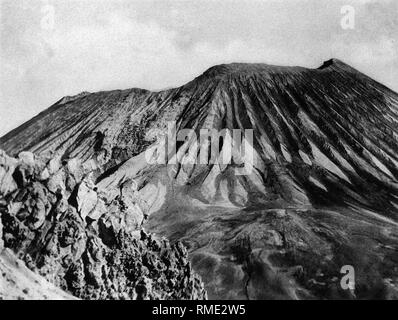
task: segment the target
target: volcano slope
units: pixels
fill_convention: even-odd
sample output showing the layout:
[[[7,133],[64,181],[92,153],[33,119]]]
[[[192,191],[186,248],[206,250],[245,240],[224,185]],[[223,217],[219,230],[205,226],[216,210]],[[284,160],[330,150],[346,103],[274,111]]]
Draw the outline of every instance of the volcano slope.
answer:
[[[166,285],[170,298],[203,298],[205,294],[198,279],[187,262],[179,263],[187,257],[181,242],[186,246],[193,269],[201,276],[209,298],[234,299],[398,299],[398,94],[339,60],[331,59],[317,69],[272,66],[264,64],[232,64],[215,66],[182,87],[158,92],[134,89],[82,94],[63,98],[48,109],[0,139],[0,148],[4,150],[0,173],[1,183],[3,234],[4,244],[29,261],[33,259],[41,272],[48,263],[58,271],[45,271],[56,277],[56,284],[78,295],[86,282],[93,287],[87,297],[98,297],[98,288],[106,287],[107,278],[112,277],[114,287],[118,277],[128,277],[131,267],[135,275],[128,285],[138,286],[140,294],[149,290],[138,273],[144,272],[146,281],[152,277],[152,263],[149,271],[128,263],[148,250],[154,252],[150,261],[156,260],[162,250],[146,241],[135,254],[124,255],[122,247],[135,241],[133,234],[141,229],[169,239],[173,248],[175,283]],[[252,149],[254,157],[253,171],[244,175],[235,175],[241,161],[228,164],[200,164],[192,159],[192,139],[176,142],[180,162],[160,164],[146,159],[158,159],[170,121],[176,121],[177,130],[192,129],[199,136],[201,129],[253,129]],[[342,266],[353,266],[355,273],[355,286],[345,290],[341,285]],[[111,265],[116,251],[122,251],[122,270],[114,271]],[[60,243],[54,253],[48,253],[51,234],[66,234],[57,238]],[[32,157],[42,165],[27,165]],[[83,250],[72,250],[83,241]],[[112,271],[101,275],[101,268]],[[148,264],[148,258],[141,258],[143,264]],[[156,298],[163,295],[158,287]],[[226,147],[221,138],[220,149]],[[189,297],[187,290],[195,293]]]

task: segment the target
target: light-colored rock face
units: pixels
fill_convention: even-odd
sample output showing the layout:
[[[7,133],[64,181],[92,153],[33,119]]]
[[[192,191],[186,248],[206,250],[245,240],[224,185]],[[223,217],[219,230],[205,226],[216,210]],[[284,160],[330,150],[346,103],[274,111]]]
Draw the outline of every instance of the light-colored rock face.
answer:
[[[17,184],[13,177],[14,172],[18,162],[17,160],[8,156],[4,151],[0,150],[0,194],[2,197],[6,194],[12,192],[17,189]]]
[[[94,186],[92,182],[89,180],[83,180],[79,185],[76,199],[78,207],[78,211],[80,215],[83,220],[94,210],[97,204],[98,200],[97,193],[93,190]]]
[[[137,233],[142,227],[187,245],[193,266],[203,278],[211,298],[351,298],[337,286],[341,264],[353,264],[359,270],[357,298],[369,298],[377,287],[384,287],[387,279],[397,280],[398,271],[394,266],[395,257],[388,248],[397,246],[398,203],[398,134],[397,129],[398,95],[340,61],[332,60],[318,69],[279,67],[260,64],[237,64],[216,66],[180,88],[157,92],[135,89],[87,94],[63,99],[40,115],[35,122],[28,123],[0,139],[0,147],[19,159],[0,154],[0,196],[9,195],[4,211],[12,221],[4,229],[12,236],[20,232],[25,238],[10,243],[16,251],[27,252],[27,242],[32,246],[33,231],[41,233],[51,254],[40,261],[42,270],[65,285],[62,279],[73,279],[73,293],[86,297],[102,290],[106,285],[99,273],[112,248],[117,247],[115,259],[135,254],[123,250],[123,239]],[[150,149],[151,160],[162,158],[162,142],[170,121],[176,121],[177,129],[241,130],[252,129],[253,171],[238,176],[235,171],[247,162],[247,154],[238,154],[230,164],[199,163],[200,153],[191,153],[195,140],[189,139],[176,144],[177,157],[184,163],[149,163],[146,157]],[[133,279],[131,285],[147,289],[151,280],[145,274],[145,250],[152,251],[157,262],[156,244],[133,237],[126,242],[137,250],[140,264],[134,267],[145,275],[142,279]],[[89,268],[96,291],[81,292],[86,283],[85,268]],[[203,297],[204,293],[192,273],[187,275],[195,289],[191,296]],[[62,274],[53,275],[55,257],[62,261]],[[47,235],[54,223],[59,224],[56,235]],[[229,150],[223,139],[221,150]],[[375,278],[371,284],[365,283],[369,277]],[[373,270],[365,276],[360,270]],[[120,292],[112,292],[120,298]]]

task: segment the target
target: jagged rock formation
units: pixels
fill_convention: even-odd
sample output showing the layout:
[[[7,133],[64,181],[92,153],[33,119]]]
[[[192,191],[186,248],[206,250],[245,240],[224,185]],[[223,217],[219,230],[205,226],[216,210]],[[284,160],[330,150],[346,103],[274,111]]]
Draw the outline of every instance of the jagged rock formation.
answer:
[[[7,219],[14,215],[26,227],[35,230],[59,226],[60,230],[77,230],[65,240],[71,246],[80,241],[85,242],[82,258],[71,270],[78,270],[87,260],[94,275],[100,267],[91,261],[104,261],[112,246],[121,246],[142,223],[150,231],[167,237],[173,243],[181,240],[188,248],[193,267],[202,277],[210,298],[396,298],[398,283],[398,131],[398,94],[342,62],[333,58],[317,69],[271,66],[263,64],[235,64],[215,66],[182,87],[158,92],[137,89],[90,93],[64,98],[25,124],[0,138],[0,147],[13,157],[19,156],[20,170],[12,159],[0,168],[1,192],[13,195],[3,201],[7,214],[2,217],[5,229],[11,236],[19,233]],[[234,170],[242,165],[235,160],[230,164],[198,164],[198,161],[161,164],[148,163],[145,154],[158,159],[169,121],[176,121],[177,130],[191,128],[199,137],[200,129],[253,129],[254,170],[248,175],[236,175]],[[356,290],[348,292],[339,287],[342,265],[353,265],[356,271]],[[4,233],[5,244],[21,252],[29,252],[24,246],[42,241],[28,232],[25,240],[11,244]],[[179,160],[192,157],[193,139],[177,142]],[[97,258],[92,257],[90,237],[79,239],[84,230],[105,246]],[[30,156],[20,151],[31,151],[46,163],[46,170],[29,169]],[[198,160],[200,154],[194,151],[192,160]],[[32,173],[37,178],[26,184]],[[200,296],[199,282],[193,281]],[[114,234],[123,234],[123,241]],[[66,272],[60,279],[68,279]],[[100,281],[96,287],[106,286]],[[227,148],[222,139],[221,148]]]
[[[76,158],[62,164],[54,158],[47,162],[29,152],[21,152],[18,159],[12,158],[1,152],[0,157],[1,203],[2,237],[5,247],[10,248],[23,260],[29,268],[60,288],[84,299],[202,299],[206,296],[200,280],[192,271],[185,249],[180,242],[172,245],[165,239],[160,239],[145,232],[142,228],[144,217],[142,211],[134,204],[139,200],[121,194],[108,203],[98,191],[90,177],[91,168],[84,167]],[[12,297],[4,285],[5,291],[0,294],[8,298]],[[19,293],[18,297],[29,298],[30,296]],[[10,265],[9,253],[5,255]],[[5,274],[2,281],[7,282]]]

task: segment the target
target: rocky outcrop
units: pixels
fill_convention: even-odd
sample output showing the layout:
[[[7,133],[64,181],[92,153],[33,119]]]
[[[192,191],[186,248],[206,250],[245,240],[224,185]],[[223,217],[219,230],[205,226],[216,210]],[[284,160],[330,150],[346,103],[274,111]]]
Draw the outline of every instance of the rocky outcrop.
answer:
[[[119,196],[109,200],[97,191],[90,169],[85,168],[78,160],[59,161],[55,158],[48,161],[29,152],[22,152],[16,160],[0,152],[0,180],[3,181],[1,193],[2,205],[0,209],[4,243],[5,247],[13,250],[19,258],[23,260],[29,268],[60,288],[80,298],[87,299],[204,299],[206,294],[200,279],[192,270],[187,256],[187,252],[181,243],[170,244],[167,240],[146,233],[142,228],[144,216],[138,205]]]

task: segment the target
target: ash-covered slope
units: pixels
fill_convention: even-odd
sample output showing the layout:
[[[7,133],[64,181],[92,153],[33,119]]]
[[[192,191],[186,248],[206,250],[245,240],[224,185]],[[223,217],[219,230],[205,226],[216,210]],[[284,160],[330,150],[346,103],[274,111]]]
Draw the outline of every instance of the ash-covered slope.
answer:
[[[266,187],[271,183],[273,193],[278,185],[281,190],[275,195],[284,200],[306,204],[323,203],[333,204],[350,202],[380,209],[388,216],[396,220],[396,199],[391,195],[397,187],[397,114],[398,95],[338,60],[329,60],[318,69],[308,69],[297,67],[279,67],[260,64],[236,64],[215,66],[193,81],[180,88],[154,93],[140,89],[82,94],[74,98],[63,99],[30,121],[0,139],[0,147],[14,157],[23,149],[52,158],[56,154],[64,159],[78,158],[84,161],[93,159],[103,170],[113,168],[141,152],[165,133],[168,121],[177,120],[178,129],[193,128],[198,132],[202,128],[254,129],[254,148],[258,156],[256,165],[258,176],[252,177],[261,195],[270,194]],[[193,170],[184,176],[185,182],[209,175]],[[240,181],[246,190],[249,178],[243,177]],[[269,182],[263,174],[266,166],[269,178],[277,181]],[[177,171],[177,176],[184,174]]]
[[[65,98],[31,120],[0,139],[0,148],[13,156],[24,150],[34,152],[46,163],[55,158],[66,169],[78,160],[90,175],[90,184],[80,180],[66,187],[68,198],[81,192],[81,203],[86,194],[96,194],[94,206],[75,206],[78,213],[95,221],[101,221],[105,216],[99,209],[123,198],[123,211],[137,205],[145,218],[144,227],[173,241],[182,240],[188,247],[194,269],[201,274],[210,297],[231,298],[393,297],[397,287],[398,239],[398,155],[398,94],[338,60],[331,59],[317,69],[272,66],[263,64],[235,64],[215,66],[182,87],[159,92],[137,89],[83,94]],[[234,169],[240,165],[233,162],[229,165],[189,163],[181,164],[148,164],[144,151],[156,153],[160,149],[170,121],[176,121],[178,130],[189,128],[199,134],[200,129],[253,129],[254,170],[249,174],[236,176]],[[357,290],[348,293],[339,287],[340,270],[343,265],[353,265],[357,273]],[[184,160],[192,146],[192,139],[177,144],[178,156]],[[9,202],[18,202],[14,196]]]

